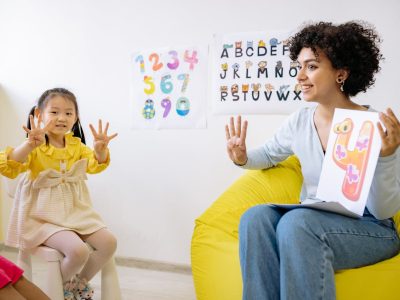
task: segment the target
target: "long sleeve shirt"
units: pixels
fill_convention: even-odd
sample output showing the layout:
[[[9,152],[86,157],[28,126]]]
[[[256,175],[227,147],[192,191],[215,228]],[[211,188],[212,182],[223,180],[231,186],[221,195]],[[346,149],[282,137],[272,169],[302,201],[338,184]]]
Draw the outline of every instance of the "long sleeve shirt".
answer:
[[[36,178],[40,172],[50,168],[59,171],[62,164],[65,164],[66,170],[69,170],[75,162],[81,159],[88,159],[87,173],[98,173],[106,169],[110,161],[109,153],[106,162],[102,163],[98,163],[97,159],[95,158],[93,150],[81,142],[79,138],[73,136],[71,132],[65,135],[65,148],[56,148],[50,144],[48,145],[44,144],[34,149],[28,156],[24,164],[7,158],[9,154],[13,149],[9,147],[4,151],[0,151],[0,174],[10,178],[16,178],[21,172],[30,171],[29,175],[32,180]]]
[[[248,151],[247,155],[248,159],[247,163],[242,167],[246,169],[265,169],[274,166],[288,157],[293,154],[297,156],[300,162],[303,176],[303,183],[300,197],[302,201],[307,200],[307,202],[320,200],[316,199],[316,193],[322,168],[324,157],[324,153],[314,122],[313,118],[316,107],[306,107],[290,115],[273,137],[262,146]],[[366,205],[369,211],[375,218],[383,220],[394,216],[400,208],[400,152],[399,147],[394,154],[386,157],[379,157],[367,201]]]

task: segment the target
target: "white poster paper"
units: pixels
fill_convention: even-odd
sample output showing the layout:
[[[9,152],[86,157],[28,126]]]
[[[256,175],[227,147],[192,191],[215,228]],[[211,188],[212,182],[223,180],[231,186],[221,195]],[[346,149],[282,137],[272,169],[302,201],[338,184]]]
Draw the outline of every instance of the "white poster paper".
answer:
[[[132,55],[132,87],[133,127],[142,129],[181,128],[206,128],[206,103],[207,49],[203,47],[167,47],[165,48],[148,50],[136,52]]]
[[[291,35],[287,32],[255,32],[218,35],[214,35],[214,47],[212,48],[213,64],[212,70],[213,78],[212,86],[213,112],[217,114],[269,114],[290,113],[303,106],[301,89],[297,82],[296,77],[298,72],[297,63],[292,61],[289,57],[288,37]]]

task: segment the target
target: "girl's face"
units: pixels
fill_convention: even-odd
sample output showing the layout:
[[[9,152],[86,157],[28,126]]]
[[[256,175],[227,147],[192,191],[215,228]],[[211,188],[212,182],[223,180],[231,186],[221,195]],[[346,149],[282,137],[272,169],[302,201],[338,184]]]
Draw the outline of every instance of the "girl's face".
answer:
[[[317,57],[314,53],[311,48],[303,48],[300,52],[298,57],[299,69],[297,76],[298,81],[301,86],[304,100],[308,101],[325,102],[331,100],[336,93],[341,93],[339,84],[335,81],[343,70],[338,70],[333,67],[330,60],[327,57],[323,51],[317,51]]]
[[[50,128],[48,133],[54,135],[58,136],[63,135],[70,131],[77,120],[77,115],[74,103],[67,98],[60,96],[55,96],[48,100],[43,111],[40,112],[42,117],[43,123],[46,124],[51,120],[55,119],[54,125]]]

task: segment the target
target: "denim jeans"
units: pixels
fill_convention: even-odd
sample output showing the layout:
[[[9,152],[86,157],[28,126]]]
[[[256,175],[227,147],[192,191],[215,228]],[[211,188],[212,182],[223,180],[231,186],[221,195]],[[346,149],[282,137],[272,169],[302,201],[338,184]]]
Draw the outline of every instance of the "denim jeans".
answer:
[[[379,221],[367,212],[360,220],[333,213],[305,208],[299,208],[292,210],[287,210],[267,205],[258,205],[247,210],[241,218],[239,228],[239,248],[243,285],[243,300],[257,300],[300,299],[311,300],[316,299],[331,300],[336,299],[334,275],[335,270],[354,268],[373,264],[392,257],[398,253],[400,248],[399,238],[392,220]]]

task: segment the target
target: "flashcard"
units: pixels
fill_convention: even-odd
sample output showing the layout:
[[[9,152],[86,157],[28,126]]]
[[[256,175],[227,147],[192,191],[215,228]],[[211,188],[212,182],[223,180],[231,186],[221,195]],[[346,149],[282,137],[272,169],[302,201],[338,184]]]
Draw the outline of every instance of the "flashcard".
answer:
[[[361,216],[364,211],[375,170],[381,147],[381,140],[378,129],[376,125],[379,120],[379,116],[377,112],[370,112],[340,109],[336,109],[332,123],[325,157],[316,196],[316,198],[326,202],[336,202],[342,205],[344,208]]]

